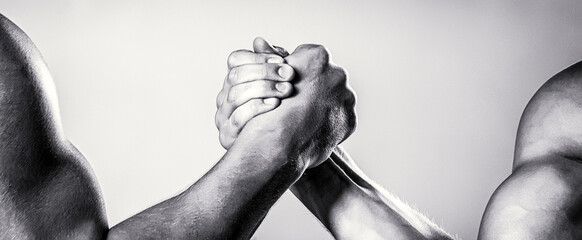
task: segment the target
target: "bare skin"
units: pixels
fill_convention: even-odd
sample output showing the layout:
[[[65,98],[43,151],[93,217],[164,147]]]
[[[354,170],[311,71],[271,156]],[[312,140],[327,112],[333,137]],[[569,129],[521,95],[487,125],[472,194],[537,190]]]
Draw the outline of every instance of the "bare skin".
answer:
[[[512,174],[500,185],[491,198],[484,215],[481,224],[479,239],[582,239],[582,227],[580,219],[582,215],[582,162],[582,126],[580,122],[582,118],[582,61],[569,67],[548,80],[538,91],[530,101],[522,116],[518,130]]]
[[[101,193],[88,163],[83,157],[67,140],[63,133],[59,118],[56,95],[52,79],[36,47],[20,29],[0,14],[0,166],[0,239],[36,239],[42,237],[61,239],[100,239],[108,230]]]
[[[208,173],[182,193],[147,209],[109,229],[100,191],[89,165],[79,152],[69,143],[63,133],[59,118],[56,95],[51,77],[39,52],[24,32],[6,18],[0,17],[0,112],[0,239],[143,239],[249,239],[272,204],[300,177],[307,168],[326,159],[334,146],[351,134],[354,128],[353,95],[342,80],[343,75],[324,62],[314,65],[309,63],[318,57],[321,49],[308,46],[299,49],[288,57],[289,66],[282,64],[276,65],[291,71],[281,75],[272,71],[279,68],[260,66],[252,70],[256,77],[284,82],[293,77],[293,68],[302,71],[296,82],[311,90],[299,92],[276,109],[251,120],[227,152]],[[325,113],[317,116],[330,121],[313,124],[305,121],[311,113]],[[265,102],[264,109],[272,108],[277,102]],[[305,105],[313,101],[326,104]],[[234,82],[238,74],[229,74]]]
[[[335,146],[353,131],[355,120],[353,93],[347,88],[343,72],[329,63],[327,59],[321,57],[324,49],[310,45],[303,45],[285,59],[289,66],[278,63],[265,63],[269,58],[262,56],[254,58],[264,62],[258,66],[248,63],[230,69],[225,82],[225,86],[236,86],[241,83],[248,84],[254,79],[269,79],[280,82],[288,81],[294,74],[280,74],[283,67],[287,72],[295,68],[296,80],[295,89],[297,93],[280,104],[276,109],[260,115],[248,121],[224,157],[211,170],[189,189],[178,196],[157,205],[121,223],[110,231],[115,235],[124,238],[135,237],[136,233],[144,237],[162,238],[184,236],[200,238],[237,238],[246,239],[250,237],[271,206],[303,173],[306,169],[318,164],[327,158]],[[225,127],[242,125],[246,115],[234,109],[229,119],[217,120],[217,125]],[[245,103],[250,105],[249,110],[272,109],[277,102],[251,101]],[[219,97],[218,103],[240,103],[229,93]],[[244,56],[231,54],[229,63],[235,58],[245,60]],[[311,102],[320,102],[326,104],[305,104]],[[195,225],[189,225],[193,220],[197,220]],[[314,122],[305,120],[319,118]],[[233,96],[246,96],[242,93]]]
[[[291,188],[296,195],[338,239],[386,239],[450,239],[449,235],[367,178],[344,151],[336,146],[351,134],[355,127],[354,96],[347,84],[344,70],[332,64],[327,49],[318,45],[303,45],[285,59],[276,51],[258,43],[254,49],[262,56],[244,64],[229,58],[230,74],[218,102],[217,125],[221,131],[221,143],[229,150],[207,174],[185,191],[140,213],[109,229],[99,187],[87,161],[64,136],[59,118],[56,95],[50,74],[36,47],[20,29],[0,15],[0,170],[0,238],[5,239],[124,239],[159,238],[248,239],[260,223],[268,210],[287,188]],[[494,194],[483,217],[479,239],[581,239],[580,216],[582,170],[580,166],[582,137],[579,121],[582,111],[582,62],[568,68],[551,79],[536,93],[523,114],[518,133],[513,172]],[[238,93],[228,94],[234,87]]]
[[[291,188],[293,192],[312,213],[321,221],[336,239],[451,239],[453,238],[425,217],[392,195],[368,178],[355,164],[345,151],[339,147],[335,147],[332,154],[328,160],[308,170]],[[236,113],[245,115],[244,120],[249,120],[272,109],[249,107],[252,102],[276,96],[276,88],[254,88],[248,83],[242,83],[238,86],[225,83],[223,88],[217,99],[218,107],[216,122],[229,122],[230,118],[237,117],[229,114],[235,109]],[[265,54],[278,54],[278,50],[272,47],[260,37],[253,42],[255,52],[241,51],[236,51],[232,54],[244,53],[247,60],[258,59]],[[245,121],[235,126],[231,125],[217,125],[220,131],[221,141],[228,139],[223,145],[227,150],[230,142],[237,142],[238,133],[245,127]],[[277,84],[269,80],[262,79],[253,81],[256,86]],[[244,68],[248,62],[232,62],[239,65]],[[230,101],[222,101],[226,94],[231,97]],[[238,89],[245,89],[245,93],[240,93]],[[235,96],[244,96],[238,101]],[[326,50],[326,55],[325,59],[329,59],[329,55]],[[289,99],[281,99],[282,104]],[[230,94],[233,90],[237,94]]]
[[[579,190],[582,185],[582,128],[579,123],[582,116],[582,61],[559,73],[542,86],[532,99],[524,112],[519,126],[516,144],[513,172],[495,192],[489,203],[482,221],[479,235],[479,239],[582,239],[582,232],[579,220],[581,216],[582,194]],[[320,220],[337,239],[360,239],[363,235],[367,239],[419,239],[423,238],[446,239],[452,238],[421,215],[404,204],[368,179],[341,148],[336,148],[330,159],[319,166],[310,170],[290,189]]]

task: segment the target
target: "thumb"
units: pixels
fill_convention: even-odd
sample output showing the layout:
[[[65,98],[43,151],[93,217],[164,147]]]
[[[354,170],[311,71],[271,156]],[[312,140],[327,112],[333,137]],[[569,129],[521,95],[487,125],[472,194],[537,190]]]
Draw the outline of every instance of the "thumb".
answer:
[[[270,44],[264,39],[260,37],[258,37],[254,39],[253,44],[253,48],[255,53],[267,53],[276,54],[282,57],[285,57],[289,55],[289,54],[284,48],[276,46],[274,46]]]

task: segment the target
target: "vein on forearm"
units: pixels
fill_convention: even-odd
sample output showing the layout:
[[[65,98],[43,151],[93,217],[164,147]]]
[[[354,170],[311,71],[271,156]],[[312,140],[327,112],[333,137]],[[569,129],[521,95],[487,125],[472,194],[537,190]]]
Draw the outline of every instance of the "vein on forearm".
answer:
[[[211,170],[186,190],[178,195],[148,209],[119,224],[112,229],[113,233],[123,236],[157,238],[188,238],[249,239],[269,209],[291,184],[296,181],[303,171],[287,159],[288,156],[280,152],[265,154],[256,147],[232,147]]]
[[[363,238],[376,239],[390,238],[407,239],[453,239],[448,234],[422,214],[405,203],[368,178],[351,160],[348,155],[339,150],[337,154],[335,150],[328,160],[316,168],[308,170],[293,190],[297,197],[315,214],[337,239],[359,239]]]

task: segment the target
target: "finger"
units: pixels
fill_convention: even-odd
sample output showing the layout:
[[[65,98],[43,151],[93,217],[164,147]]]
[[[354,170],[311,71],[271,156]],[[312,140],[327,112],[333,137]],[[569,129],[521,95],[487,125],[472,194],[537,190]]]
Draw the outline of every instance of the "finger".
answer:
[[[270,44],[264,39],[260,37],[258,37],[254,39],[253,44],[253,48],[256,53],[267,53],[276,54],[282,57],[285,57],[289,55],[288,51],[281,47],[275,46]]]
[[[269,98],[265,99],[253,99],[239,107],[233,112],[228,121],[222,124],[226,131],[224,132],[232,135],[229,136],[237,136],[240,131],[247,123],[251,119],[261,114],[269,111],[275,108],[280,104],[280,100],[276,98]]]
[[[221,128],[219,128],[219,140],[221,144],[224,148],[228,150],[232,145],[238,136],[242,128],[246,125],[248,121],[256,116],[261,114],[272,110],[277,107],[280,103],[279,99],[273,98],[263,100],[257,99],[251,101],[244,105],[245,107],[240,110],[237,114],[233,116],[235,120],[225,122]]]
[[[251,99],[258,98],[268,98],[272,97],[283,98],[289,96],[291,93],[292,85],[288,82],[280,82],[260,80],[261,81],[254,81],[236,85],[231,88],[228,94],[227,98],[227,102],[235,107],[235,108],[245,103]]]
[[[246,82],[258,80],[288,81],[292,80],[295,74],[293,68],[285,64],[246,64],[248,65],[239,66],[232,69],[227,76],[222,89],[219,93],[216,100],[216,105],[218,109],[222,105],[231,86]]]
[[[247,64],[260,63],[284,63],[284,59],[280,56],[275,53],[255,53],[251,51],[247,50],[238,50],[231,53],[228,58],[227,63],[229,69],[238,66]]]
[[[218,109],[222,105],[224,97],[224,91],[225,93],[224,87],[218,94],[216,98],[216,108]]]
[[[229,72],[227,79],[225,83],[225,87],[229,88],[228,87],[242,83],[247,82],[258,80],[288,81],[292,79],[294,75],[294,71],[292,67],[286,64],[274,63],[267,63],[265,64],[248,64],[232,68]]]
[[[222,89],[217,96],[216,101],[216,107],[218,108],[222,105],[231,86],[246,82],[258,80],[288,81],[292,80],[294,76],[294,72],[293,68],[285,64],[268,64],[249,64],[236,67],[230,70],[223,85]]]
[[[223,102],[225,93],[228,89],[226,85],[227,85],[228,78],[228,74],[225,78],[225,80],[223,82],[223,86],[219,93],[218,94],[216,98],[216,105],[217,109],[219,108],[222,103]]]
[[[228,134],[221,132],[219,135],[219,140],[221,145],[227,150],[231,147],[234,142],[234,141],[236,138],[231,136]]]
[[[233,86],[228,93],[226,101],[219,108],[215,117],[215,122],[217,127],[222,125],[223,122],[229,118],[234,110],[252,99],[262,99],[275,97],[276,98],[285,98],[291,95],[292,91],[292,85],[287,82],[278,82],[272,81],[261,80],[257,81],[254,81]]]

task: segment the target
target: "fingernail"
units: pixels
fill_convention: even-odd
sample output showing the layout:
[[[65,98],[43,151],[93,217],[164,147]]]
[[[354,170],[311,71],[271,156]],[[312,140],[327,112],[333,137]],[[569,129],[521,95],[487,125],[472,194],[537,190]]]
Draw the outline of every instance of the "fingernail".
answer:
[[[271,57],[273,58],[269,58],[267,61],[267,63],[282,63],[285,61],[282,58],[278,57]]]
[[[278,70],[278,74],[283,78],[285,79],[289,79],[292,75],[293,74],[293,70],[290,66],[286,65],[282,65]]]
[[[287,91],[289,88],[289,83],[281,82],[280,82],[275,85],[275,86],[278,91],[283,93]]]
[[[267,99],[263,99],[263,103],[268,104],[266,105],[270,105],[277,104],[275,103],[279,100],[276,98],[265,98]]]
[[[289,54],[287,50],[281,47],[273,45],[273,47],[278,53],[280,55],[284,57],[287,57]]]

